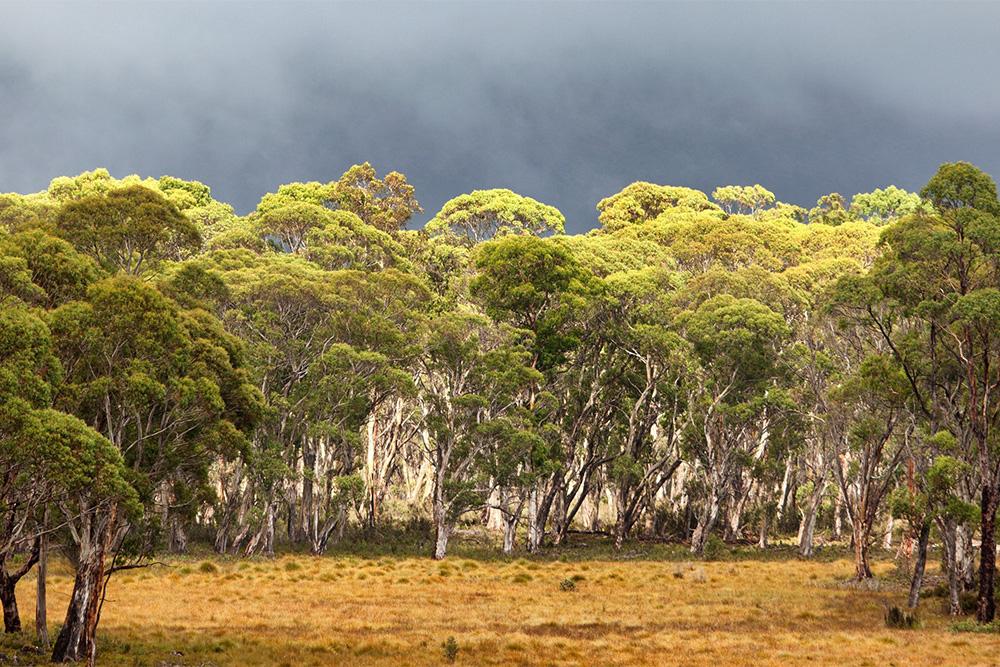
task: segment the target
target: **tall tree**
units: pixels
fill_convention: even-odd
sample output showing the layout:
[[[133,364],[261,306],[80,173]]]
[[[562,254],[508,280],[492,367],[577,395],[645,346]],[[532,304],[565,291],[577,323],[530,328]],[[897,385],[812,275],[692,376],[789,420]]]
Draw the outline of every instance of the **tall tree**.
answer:
[[[505,189],[477,190],[461,195],[445,203],[441,210],[424,227],[430,235],[451,237],[473,243],[508,234],[528,234],[543,235],[563,232],[565,221],[563,214],[553,207]]]
[[[113,189],[103,194],[89,195],[66,203],[57,216],[56,223],[58,232],[82,251],[90,255],[109,270],[119,270],[131,275],[138,275],[160,260],[181,258],[199,247],[200,237],[194,224],[160,193],[141,185]]]

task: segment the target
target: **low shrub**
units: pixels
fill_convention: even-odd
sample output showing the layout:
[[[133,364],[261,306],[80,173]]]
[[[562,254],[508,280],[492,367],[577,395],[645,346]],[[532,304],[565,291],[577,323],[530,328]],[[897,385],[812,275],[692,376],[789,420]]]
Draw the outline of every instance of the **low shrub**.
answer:
[[[442,650],[445,660],[449,663],[453,663],[456,661],[459,649],[458,644],[454,637],[450,636],[442,645]]]
[[[220,571],[219,567],[215,563],[208,561],[202,561],[198,566],[198,571],[205,574],[215,574]]]
[[[915,613],[909,611],[896,606],[890,606],[885,613],[885,623],[887,627],[898,629],[913,629],[919,626],[919,622]]]

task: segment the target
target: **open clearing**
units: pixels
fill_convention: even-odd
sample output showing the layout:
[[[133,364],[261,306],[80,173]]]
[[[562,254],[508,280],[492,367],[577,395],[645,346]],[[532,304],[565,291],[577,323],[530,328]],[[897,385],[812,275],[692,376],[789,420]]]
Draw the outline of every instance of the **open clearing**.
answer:
[[[952,620],[941,613],[941,598],[925,598],[921,604],[921,629],[910,631],[886,629],[883,620],[884,603],[902,601],[902,591],[859,591],[842,586],[853,570],[849,559],[807,563],[799,560],[694,562],[643,559],[647,553],[630,560],[475,560],[458,556],[441,563],[413,557],[287,556],[270,561],[184,559],[143,570],[125,572],[113,578],[101,623],[100,665],[446,665],[442,643],[454,636],[459,665],[791,665],[996,665],[1000,659],[1000,635],[959,633],[949,630]],[[51,615],[64,606],[71,585],[68,571],[58,570],[50,576]],[[33,582],[26,580],[20,592],[22,613],[28,626],[33,613]],[[889,575],[894,565],[883,561],[876,564],[876,574]],[[574,590],[562,590],[564,580],[574,580]],[[18,643],[5,640],[7,655]]]

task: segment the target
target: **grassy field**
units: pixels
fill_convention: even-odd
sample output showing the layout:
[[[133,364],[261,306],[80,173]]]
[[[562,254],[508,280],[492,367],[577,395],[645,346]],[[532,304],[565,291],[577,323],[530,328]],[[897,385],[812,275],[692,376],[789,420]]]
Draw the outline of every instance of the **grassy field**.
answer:
[[[269,562],[189,558],[119,575],[112,582],[101,625],[100,665],[447,665],[443,643],[453,636],[458,665],[792,665],[995,665],[1000,663],[1000,635],[955,633],[938,597],[922,601],[919,630],[889,630],[883,623],[884,604],[902,601],[902,587],[892,585],[892,563],[878,562],[875,571],[884,578],[879,591],[860,591],[844,585],[853,567],[836,552],[819,561],[804,562],[778,550],[754,561],[753,552],[733,553],[716,562],[688,562],[680,548],[654,547],[617,554],[588,550],[506,561],[458,555],[442,563],[410,556],[362,556],[343,553],[325,557],[285,556]],[[67,569],[54,567],[49,592],[53,622],[65,604],[71,581]],[[32,663],[28,633],[20,640],[4,639],[2,663],[17,655],[21,664]],[[26,579],[20,588],[24,624],[31,626],[34,582]]]

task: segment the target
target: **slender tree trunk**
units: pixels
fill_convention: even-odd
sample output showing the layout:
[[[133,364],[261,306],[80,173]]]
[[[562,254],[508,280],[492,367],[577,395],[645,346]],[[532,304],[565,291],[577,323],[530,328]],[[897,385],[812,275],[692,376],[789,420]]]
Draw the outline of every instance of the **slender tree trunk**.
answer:
[[[947,572],[949,587],[949,615],[957,616],[961,614],[960,594],[962,585],[958,553],[958,532],[957,527],[952,521],[939,521],[944,549],[944,566]]]
[[[561,472],[555,475],[554,483],[556,487],[554,494],[553,507],[551,513],[553,517],[552,523],[553,531],[553,544],[557,546],[561,544],[568,532],[570,522],[569,511],[569,504],[570,500],[567,496],[567,491],[564,476]]]
[[[832,539],[838,542],[841,538],[843,533],[842,521],[843,507],[843,501],[841,493],[838,487],[835,498],[834,507]]]
[[[764,549],[768,548],[769,517],[768,513],[765,511],[761,517],[758,541],[758,548]]]
[[[924,577],[929,539],[931,528],[931,523],[929,519],[925,519],[921,526],[917,543],[917,550],[916,557],[909,595],[908,605],[911,609],[916,608],[918,604],[920,591]]]
[[[614,526],[614,546],[616,550],[620,550],[622,547],[624,542],[626,530],[626,524],[624,512],[619,509]]]
[[[979,578],[979,592],[977,604],[977,621],[981,623],[989,623],[995,618],[995,595],[994,591],[996,564],[995,518],[997,506],[996,492],[991,484],[985,484],[982,491],[981,508],[981,548]]]
[[[857,581],[862,581],[873,577],[869,563],[869,537],[871,530],[871,526],[867,519],[859,517],[853,527],[853,546],[855,554],[855,576]]]
[[[434,550],[432,556],[434,560],[443,560],[446,556],[450,528],[448,524],[446,505],[442,496],[443,492],[441,488],[436,488],[433,506],[433,517],[435,530],[434,541]]]
[[[539,511],[539,503],[537,485],[533,484],[529,490],[528,503],[528,519],[527,550],[531,553],[537,552],[541,545],[544,530],[544,526],[538,525],[543,520]]]
[[[895,520],[891,513],[887,517],[886,527],[883,536],[883,548],[887,550],[891,549],[893,540],[893,533]]]

